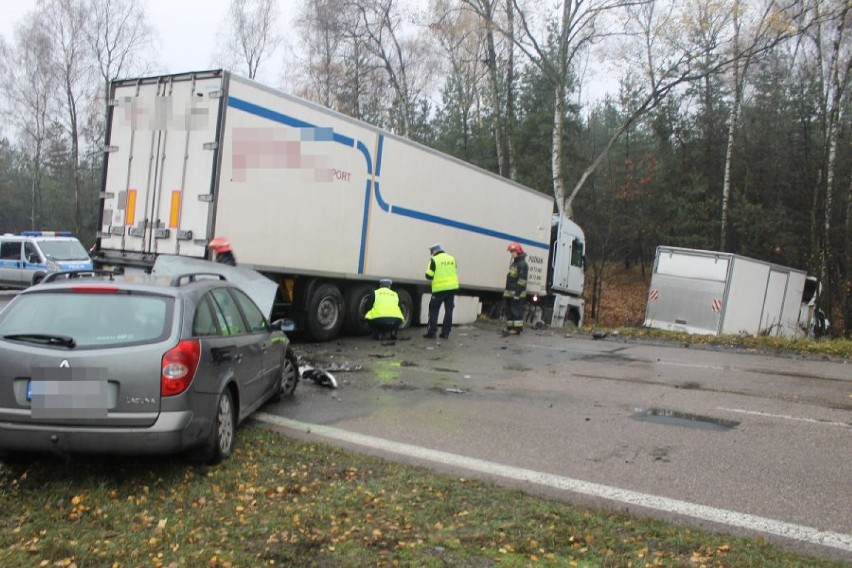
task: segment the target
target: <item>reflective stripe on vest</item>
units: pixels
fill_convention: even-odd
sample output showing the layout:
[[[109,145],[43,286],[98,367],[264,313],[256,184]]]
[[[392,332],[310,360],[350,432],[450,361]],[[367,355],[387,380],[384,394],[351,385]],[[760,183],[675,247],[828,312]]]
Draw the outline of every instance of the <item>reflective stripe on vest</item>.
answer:
[[[367,320],[378,318],[383,318],[388,317],[400,319],[405,319],[399,307],[398,294],[391,289],[382,287],[374,291],[374,303],[372,308],[365,316]]]
[[[457,273],[455,258],[445,252],[441,252],[432,257],[434,261],[435,265],[431,287],[433,293],[451,290],[456,290],[460,287]],[[427,270],[427,275],[432,271]]]

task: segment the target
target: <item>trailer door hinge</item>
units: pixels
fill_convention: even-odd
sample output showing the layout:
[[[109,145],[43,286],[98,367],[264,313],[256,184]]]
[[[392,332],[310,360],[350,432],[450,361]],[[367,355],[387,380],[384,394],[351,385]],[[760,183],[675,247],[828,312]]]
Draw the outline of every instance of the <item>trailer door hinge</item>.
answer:
[[[117,152],[119,149],[119,147],[114,145],[103,146],[103,151],[104,153],[108,153]]]
[[[154,230],[154,237],[157,239],[168,239],[170,235],[170,229],[166,228],[158,228]]]
[[[203,149],[208,150],[216,150],[218,147],[218,142],[209,142],[203,144]]]
[[[193,238],[193,230],[178,230],[176,233],[176,239],[181,241],[192,240]]]
[[[198,201],[203,202],[209,202],[207,203],[213,202],[213,195],[211,194],[201,194],[199,195],[198,196]]]

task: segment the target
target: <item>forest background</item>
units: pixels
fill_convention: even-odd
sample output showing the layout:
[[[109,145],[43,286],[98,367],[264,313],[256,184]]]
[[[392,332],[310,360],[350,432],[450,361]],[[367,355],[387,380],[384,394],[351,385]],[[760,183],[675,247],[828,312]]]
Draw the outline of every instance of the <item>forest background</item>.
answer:
[[[821,307],[830,315],[832,335],[849,337],[852,318],[852,156],[849,83],[852,64],[852,3],[845,0],[312,0],[282,4],[273,0],[232,0],[219,29],[210,67],[227,68],[426,145],[553,196],[557,207],[585,228],[587,239],[588,318],[595,319],[608,275],[616,265],[648,278],[657,244],[731,252],[805,270],[823,281]],[[38,0],[36,8],[17,24],[11,38],[0,37],[0,232],[62,228],[75,231],[87,246],[96,239],[106,109],[110,79],[154,74],[163,71],[153,47],[157,29],[147,16],[144,3],[131,0]],[[584,98],[603,70],[610,79],[604,96]],[[294,15],[288,22],[281,18],[282,6]]]

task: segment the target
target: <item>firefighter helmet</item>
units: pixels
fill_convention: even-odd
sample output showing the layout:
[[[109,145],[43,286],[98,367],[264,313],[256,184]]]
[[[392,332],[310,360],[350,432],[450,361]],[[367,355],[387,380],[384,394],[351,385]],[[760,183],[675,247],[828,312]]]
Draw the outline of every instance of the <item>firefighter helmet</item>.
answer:
[[[229,242],[225,238],[221,237],[215,237],[209,242],[207,246],[212,250],[218,254],[225,252],[228,252],[232,250]]]
[[[524,254],[523,248],[522,247],[519,243],[515,242],[512,243],[507,246],[507,251],[511,253]]]

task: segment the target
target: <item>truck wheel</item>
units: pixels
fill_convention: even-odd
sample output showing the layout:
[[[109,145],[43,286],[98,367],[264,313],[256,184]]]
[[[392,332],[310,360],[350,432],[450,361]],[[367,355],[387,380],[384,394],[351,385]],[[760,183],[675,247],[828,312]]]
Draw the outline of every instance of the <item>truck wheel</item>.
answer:
[[[341,292],[334,284],[326,283],[317,287],[309,299],[307,317],[307,334],[313,341],[328,341],[338,336],[343,324],[343,300]]]
[[[368,324],[362,319],[366,312],[365,305],[366,302],[373,292],[373,287],[368,285],[355,285],[348,290],[345,296],[345,317],[343,329],[349,335],[358,336],[370,333],[370,329]]]
[[[400,329],[405,329],[411,326],[415,316],[414,309],[414,304],[411,296],[408,291],[401,289],[397,291],[399,299],[399,305],[403,315],[403,322],[400,327]]]

